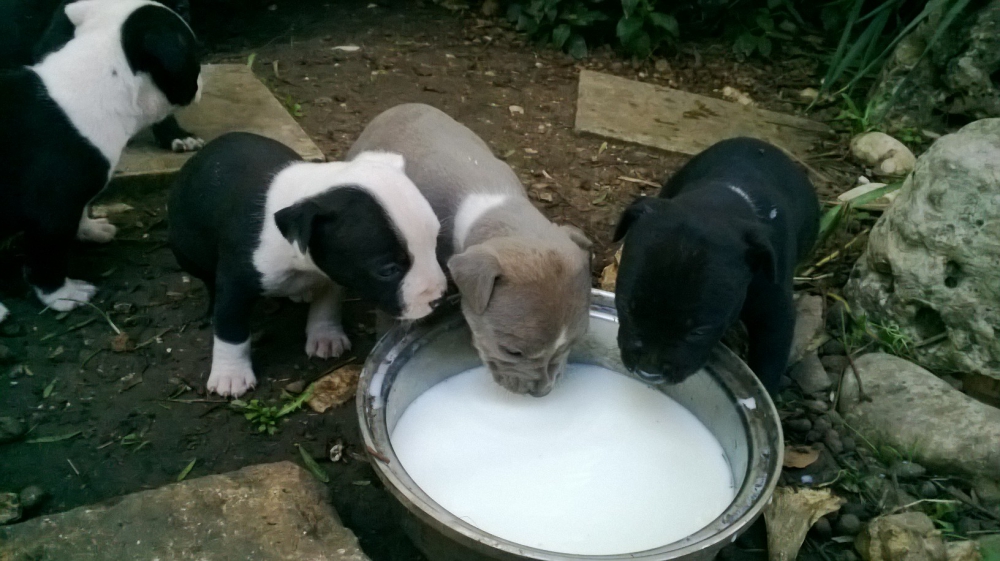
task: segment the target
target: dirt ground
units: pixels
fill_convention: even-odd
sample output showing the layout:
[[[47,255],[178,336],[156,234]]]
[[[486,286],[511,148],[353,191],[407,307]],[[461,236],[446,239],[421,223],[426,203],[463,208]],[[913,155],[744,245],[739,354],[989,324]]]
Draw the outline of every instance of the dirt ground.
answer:
[[[43,311],[20,278],[22,259],[18,242],[0,253],[0,297],[14,315],[2,328],[0,344],[8,350],[0,375],[0,413],[23,419],[31,431],[27,438],[74,435],[62,441],[32,444],[23,441],[0,446],[0,492],[38,484],[52,496],[40,511],[48,514],[169,483],[194,459],[193,477],[279,460],[300,461],[294,444],[304,445],[330,475],[335,507],[375,561],[422,559],[396,526],[389,497],[362,456],[353,403],[320,415],[303,411],[286,417],[275,436],[262,435],[219,397],[203,395],[210,362],[211,326],[204,320],[207,303],[205,287],[181,273],[166,244],[165,191],[126,201],[133,209],[111,218],[120,227],[118,239],[106,246],[80,245],[71,276],[96,282],[101,289],[92,303],[109,317],[88,306],[64,316]],[[213,62],[245,62],[254,54],[254,70],[289,108],[330,159],[339,158],[368,121],[384,109],[403,102],[425,102],[441,108],[482,136],[520,175],[534,200],[552,220],[578,226],[596,241],[595,276],[615,252],[609,239],[620,210],[639,193],[655,193],[656,184],[685,161],[683,157],[573,133],[578,67],[589,67],[708,94],[730,84],[746,92],[766,108],[795,111],[794,92],[817,83],[815,59],[803,56],[780,62],[737,61],[724,44],[690,44],[656,71],[652,61],[636,67],[603,50],[581,64],[555,51],[530,44],[498,21],[451,13],[430,4],[299,1],[196,2],[194,18]],[[254,317],[254,359],[259,385],[250,397],[277,404],[283,388],[294,381],[310,382],[343,361],[308,360],[304,353],[305,308],[286,301],[269,301],[259,306]],[[373,314],[362,302],[349,302],[345,324],[355,344],[349,359],[361,361],[372,344]],[[827,174],[848,179],[852,170],[836,160],[842,155],[833,144]],[[120,353],[111,349],[115,334],[107,318],[126,333],[135,348]],[[329,446],[342,439],[350,452],[344,462],[332,464],[326,459]],[[360,46],[354,53],[333,49],[344,44]],[[821,195],[832,195],[831,185],[820,185]]]

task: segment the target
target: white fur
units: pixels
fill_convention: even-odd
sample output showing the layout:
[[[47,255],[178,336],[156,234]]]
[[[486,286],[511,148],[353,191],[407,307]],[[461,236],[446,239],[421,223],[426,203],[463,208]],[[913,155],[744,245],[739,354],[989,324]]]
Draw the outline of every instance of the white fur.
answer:
[[[205,143],[203,139],[196,137],[188,137],[181,139],[174,139],[171,144],[171,151],[179,153],[194,151],[198,150],[204,147]]]
[[[733,185],[727,185],[728,189],[736,194],[746,201],[756,214],[758,213],[756,204],[751,196],[745,191],[741,188],[737,186]]]
[[[145,0],[82,0],[66,5],[66,14],[76,26],[74,37],[65,47],[49,55],[31,69],[40,77],[52,99],[61,107],[77,130],[98,148],[114,170],[127,141],[142,129],[165,118],[173,108],[162,92],[156,86],[147,73],[134,74],[129,66],[122,47],[120,31],[127,17],[139,7],[158,4]]]
[[[35,287],[35,291],[37,296],[47,307],[59,312],[65,312],[76,308],[90,301],[97,290],[95,286],[84,281],[76,280],[66,278],[62,287],[48,294],[43,293],[39,288]]]
[[[417,319],[430,313],[432,303],[443,295],[446,289],[446,280],[435,255],[436,240],[440,225],[428,202],[404,173],[405,161],[397,154],[366,152],[349,162],[296,163],[279,172],[273,181],[267,196],[264,225],[259,244],[253,256],[254,267],[262,273],[262,285],[266,294],[292,297],[293,293],[306,290],[314,292],[318,283],[331,282],[317,267],[310,256],[282,236],[273,217],[276,212],[301,200],[318,194],[338,185],[357,185],[369,193],[386,211],[392,224],[399,230],[413,258],[411,267],[402,281],[401,294],[404,307],[401,319]]]
[[[0,323],[2,323],[10,314],[9,310],[1,303],[0,304]]]
[[[465,248],[465,241],[474,224],[487,212],[507,201],[507,195],[497,194],[471,194],[461,202],[454,218],[453,240],[455,253],[461,253]]]
[[[342,288],[334,283],[328,282],[327,286],[320,287],[320,291],[312,301],[309,311],[306,328],[307,337],[306,354],[311,357],[315,356],[322,359],[335,358],[351,348],[351,344],[342,327],[341,314]]]
[[[256,379],[253,372],[250,357],[250,340],[237,344],[226,343],[215,336],[213,346],[211,371],[207,384],[208,391],[224,396],[238,397],[256,385]]]
[[[106,218],[91,218],[89,215],[89,207],[85,207],[78,228],[77,237],[80,241],[100,243],[106,243],[111,241],[115,236],[117,232],[117,228]]]

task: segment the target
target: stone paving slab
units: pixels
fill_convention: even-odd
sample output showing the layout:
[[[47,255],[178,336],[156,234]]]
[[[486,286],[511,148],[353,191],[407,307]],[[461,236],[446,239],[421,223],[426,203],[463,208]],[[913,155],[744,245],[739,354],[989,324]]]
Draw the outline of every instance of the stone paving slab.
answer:
[[[249,467],[226,474],[207,476],[125,496],[104,503],[37,518],[11,526],[0,527],[0,561],[109,561],[113,560],[208,561],[368,561],[352,532],[344,527],[329,502],[328,490],[304,469],[290,461]]]

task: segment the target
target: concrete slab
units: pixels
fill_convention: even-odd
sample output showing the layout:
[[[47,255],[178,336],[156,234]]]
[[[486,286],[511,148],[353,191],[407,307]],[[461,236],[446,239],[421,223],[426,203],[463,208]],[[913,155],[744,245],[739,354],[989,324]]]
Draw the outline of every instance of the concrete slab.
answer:
[[[583,70],[580,74],[576,118],[576,130],[690,155],[695,155],[718,141],[739,136],[749,136],[768,141],[800,157],[806,156],[813,145],[831,130],[827,126],[807,119],[745,106],[678,90],[656,86],[592,71]]]
[[[208,476],[133,494],[101,504],[34,519],[11,526],[0,526],[0,561],[98,561],[121,560],[200,561],[368,561],[352,532],[344,527],[329,503],[328,490],[304,469],[289,461],[248,467],[228,474]]]
[[[202,66],[203,90],[201,101],[178,112],[177,117],[182,127],[208,141],[227,132],[238,131],[253,132],[282,142],[310,161],[324,161],[324,155],[264,84],[254,76],[251,70],[242,64],[220,64]],[[125,151],[112,179],[146,179],[157,182],[157,176],[168,176],[176,172],[193,153],[175,153],[161,149],[155,145],[151,132],[145,131],[132,141]]]

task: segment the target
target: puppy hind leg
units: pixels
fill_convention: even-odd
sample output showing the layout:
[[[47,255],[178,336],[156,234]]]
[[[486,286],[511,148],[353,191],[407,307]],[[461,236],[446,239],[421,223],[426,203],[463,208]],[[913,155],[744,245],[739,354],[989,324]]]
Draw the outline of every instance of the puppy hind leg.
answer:
[[[306,329],[307,338],[306,349],[306,354],[311,357],[315,356],[324,359],[338,357],[351,348],[351,344],[343,329],[341,315],[341,308],[343,296],[343,288],[336,284],[331,282],[316,289],[309,310]]]
[[[257,385],[250,358],[250,313],[257,296],[255,290],[235,281],[224,281],[220,279],[215,292],[214,323],[214,337],[211,370],[207,384],[208,391],[224,396],[238,397]]]
[[[72,239],[72,222],[70,222],[68,231],[44,231],[34,228],[25,231],[25,247],[26,255],[25,278],[32,286],[36,295],[45,306],[59,312],[69,311],[89,302],[98,289],[88,282],[66,278],[69,253],[69,246]],[[62,224],[57,219],[52,222]]]
[[[777,394],[779,382],[786,369],[794,333],[795,319],[795,310],[791,291],[769,282],[755,280],[751,285],[743,310],[742,317],[748,331],[748,365],[772,396]]]
[[[83,211],[77,230],[77,238],[81,241],[99,243],[107,243],[114,239],[118,229],[105,218],[91,218],[89,214],[90,209],[89,204]]]

